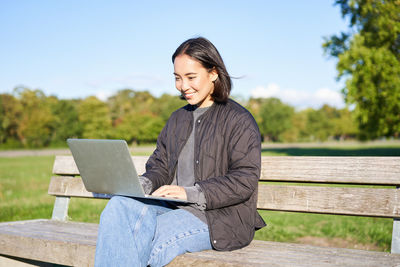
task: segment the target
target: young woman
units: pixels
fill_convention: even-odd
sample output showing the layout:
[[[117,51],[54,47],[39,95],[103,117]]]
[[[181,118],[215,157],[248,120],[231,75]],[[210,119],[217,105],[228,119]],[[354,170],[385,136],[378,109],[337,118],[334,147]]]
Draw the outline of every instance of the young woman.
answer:
[[[146,192],[156,196],[163,196],[186,200],[193,204],[180,204],[173,202],[153,201],[116,196],[112,197],[101,215],[96,251],[95,266],[164,266],[174,259],[177,255],[209,249],[224,250],[234,250],[248,245],[254,237],[254,231],[266,225],[256,210],[258,180],[260,175],[261,157],[260,135],[256,122],[247,110],[229,98],[231,87],[231,80],[220,54],[212,43],[206,39],[201,37],[187,40],[178,47],[172,57],[176,87],[188,104],[174,112],[158,137],[157,146],[146,165],[146,171],[140,179]]]

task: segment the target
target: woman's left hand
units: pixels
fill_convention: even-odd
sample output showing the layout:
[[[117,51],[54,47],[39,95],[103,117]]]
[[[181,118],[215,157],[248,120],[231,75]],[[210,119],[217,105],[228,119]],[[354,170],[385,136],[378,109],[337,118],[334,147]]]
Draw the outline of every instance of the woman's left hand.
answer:
[[[187,200],[187,197],[185,189],[183,187],[175,185],[165,185],[163,186],[162,186],[152,193],[153,196],[166,197],[170,198],[174,198],[178,199]]]

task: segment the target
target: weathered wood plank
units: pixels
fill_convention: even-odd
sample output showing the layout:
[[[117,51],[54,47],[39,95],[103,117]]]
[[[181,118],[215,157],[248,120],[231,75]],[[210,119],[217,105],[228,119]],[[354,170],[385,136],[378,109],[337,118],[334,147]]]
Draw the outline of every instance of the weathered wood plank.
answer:
[[[386,185],[400,185],[400,157],[301,157],[297,156],[293,157],[283,157],[263,156],[262,161],[261,180],[270,181],[304,182],[327,183],[367,184]],[[57,156],[53,168],[53,173],[60,175],[80,175],[72,156]],[[145,173],[145,164],[148,158],[147,156],[133,156],[132,158],[139,174]]]
[[[40,262],[42,261],[36,261],[28,259],[19,258],[5,255],[0,255],[0,267],[35,267],[39,266],[42,267],[54,267],[54,264],[50,263]]]
[[[281,243],[255,240],[249,246],[242,249],[230,252],[219,252],[210,250],[196,253],[189,253],[180,256],[173,260],[169,266],[267,266],[308,266],[396,266],[400,264],[400,255],[379,252],[347,249],[321,247],[286,243]],[[34,221],[0,223],[0,254],[51,262],[59,264],[75,266],[93,266],[96,240],[97,236],[97,224],[66,222],[58,222],[51,220],[32,220]]]
[[[334,214],[368,216],[400,218],[400,195],[399,190],[393,189],[371,188],[337,187],[303,186],[287,186],[265,185],[259,185],[258,209],[262,209],[288,211],[305,212]]]
[[[61,176],[53,176],[50,181],[48,192],[49,195],[60,196],[80,197],[89,198],[104,198],[106,199],[111,197],[110,195],[90,192],[87,191],[82,181],[81,177]]]
[[[259,185],[258,209],[304,212],[335,214],[369,216],[400,218],[400,191],[395,189],[368,188],[340,187],[300,186],[293,186]],[[52,177],[48,192],[50,195],[94,198],[109,198],[109,195],[91,193],[86,190],[80,177],[62,177]]]
[[[52,220],[36,220],[30,221],[4,223],[0,223],[0,254],[30,259],[47,262],[72,266],[93,266],[94,254],[97,235],[97,225],[93,224],[65,222],[60,222]]]
[[[301,182],[336,183],[363,184],[390,185],[400,185],[400,157],[305,157],[295,156],[293,157],[262,157],[262,161],[261,180],[276,181]]]
[[[254,241],[249,246],[243,249],[231,252],[206,251],[198,253],[190,253],[177,257],[169,266],[265,266],[266,262],[270,266],[400,266],[400,255],[367,251],[319,247],[261,241]],[[18,222],[0,223],[0,255],[4,255],[75,266],[93,266],[98,224],[67,222],[60,222],[53,220],[36,220]],[[303,212],[386,217],[400,218],[400,193],[397,189],[299,186],[275,185],[260,185],[259,192],[258,207],[262,209]],[[389,157],[262,157],[262,180],[275,181],[324,183],[338,183],[392,185],[400,185],[400,158]],[[79,173],[71,156],[57,156],[53,170],[54,174],[70,176],[52,177],[49,188],[49,194],[60,196],[73,196],[103,198],[109,198],[109,195],[88,193],[83,185],[81,178],[76,177]],[[132,157],[139,173],[144,172],[144,166],[148,157]]]
[[[213,266],[213,260],[219,266],[281,266],[279,267],[304,266],[310,267],[319,266],[397,266],[399,258],[388,258],[382,257],[384,253],[358,250],[331,248],[325,248],[313,246],[285,243],[262,241],[253,241],[248,247],[228,253],[224,252],[206,251],[199,253],[186,254],[178,257],[171,262],[170,266]],[[385,254],[391,256],[395,255]]]
[[[78,176],[79,175],[79,171],[76,165],[72,156],[56,156],[56,158],[53,167],[53,174],[62,175]],[[141,174],[145,172],[145,165],[148,159],[148,156],[132,156],[132,159],[135,165],[138,174]]]

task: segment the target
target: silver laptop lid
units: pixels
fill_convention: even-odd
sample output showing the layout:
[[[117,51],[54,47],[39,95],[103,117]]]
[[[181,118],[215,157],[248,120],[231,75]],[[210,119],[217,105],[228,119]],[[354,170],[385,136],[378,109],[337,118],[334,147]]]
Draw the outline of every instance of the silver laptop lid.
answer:
[[[107,140],[85,139],[68,139],[67,141],[87,191],[99,193],[121,195],[141,197],[146,197],[140,184],[137,173],[130,154],[127,144],[125,140]]]

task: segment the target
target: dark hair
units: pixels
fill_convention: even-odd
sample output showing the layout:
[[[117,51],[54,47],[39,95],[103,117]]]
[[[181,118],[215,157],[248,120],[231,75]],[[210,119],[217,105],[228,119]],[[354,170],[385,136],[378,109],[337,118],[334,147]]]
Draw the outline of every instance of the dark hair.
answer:
[[[224,103],[228,100],[232,85],[231,80],[221,56],[215,46],[207,39],[203,37],[189,39],[182,43],[176,50],[172,56],[172,62],[174,63],[176,57],[180,55],[187,55],[195,59],[201,63],[203,67],[207,69],[210,72],[215,68],[218,74],[218,78],[214,81],[214,90],[211,95],[212,99],[216,102],[220,102]]]

